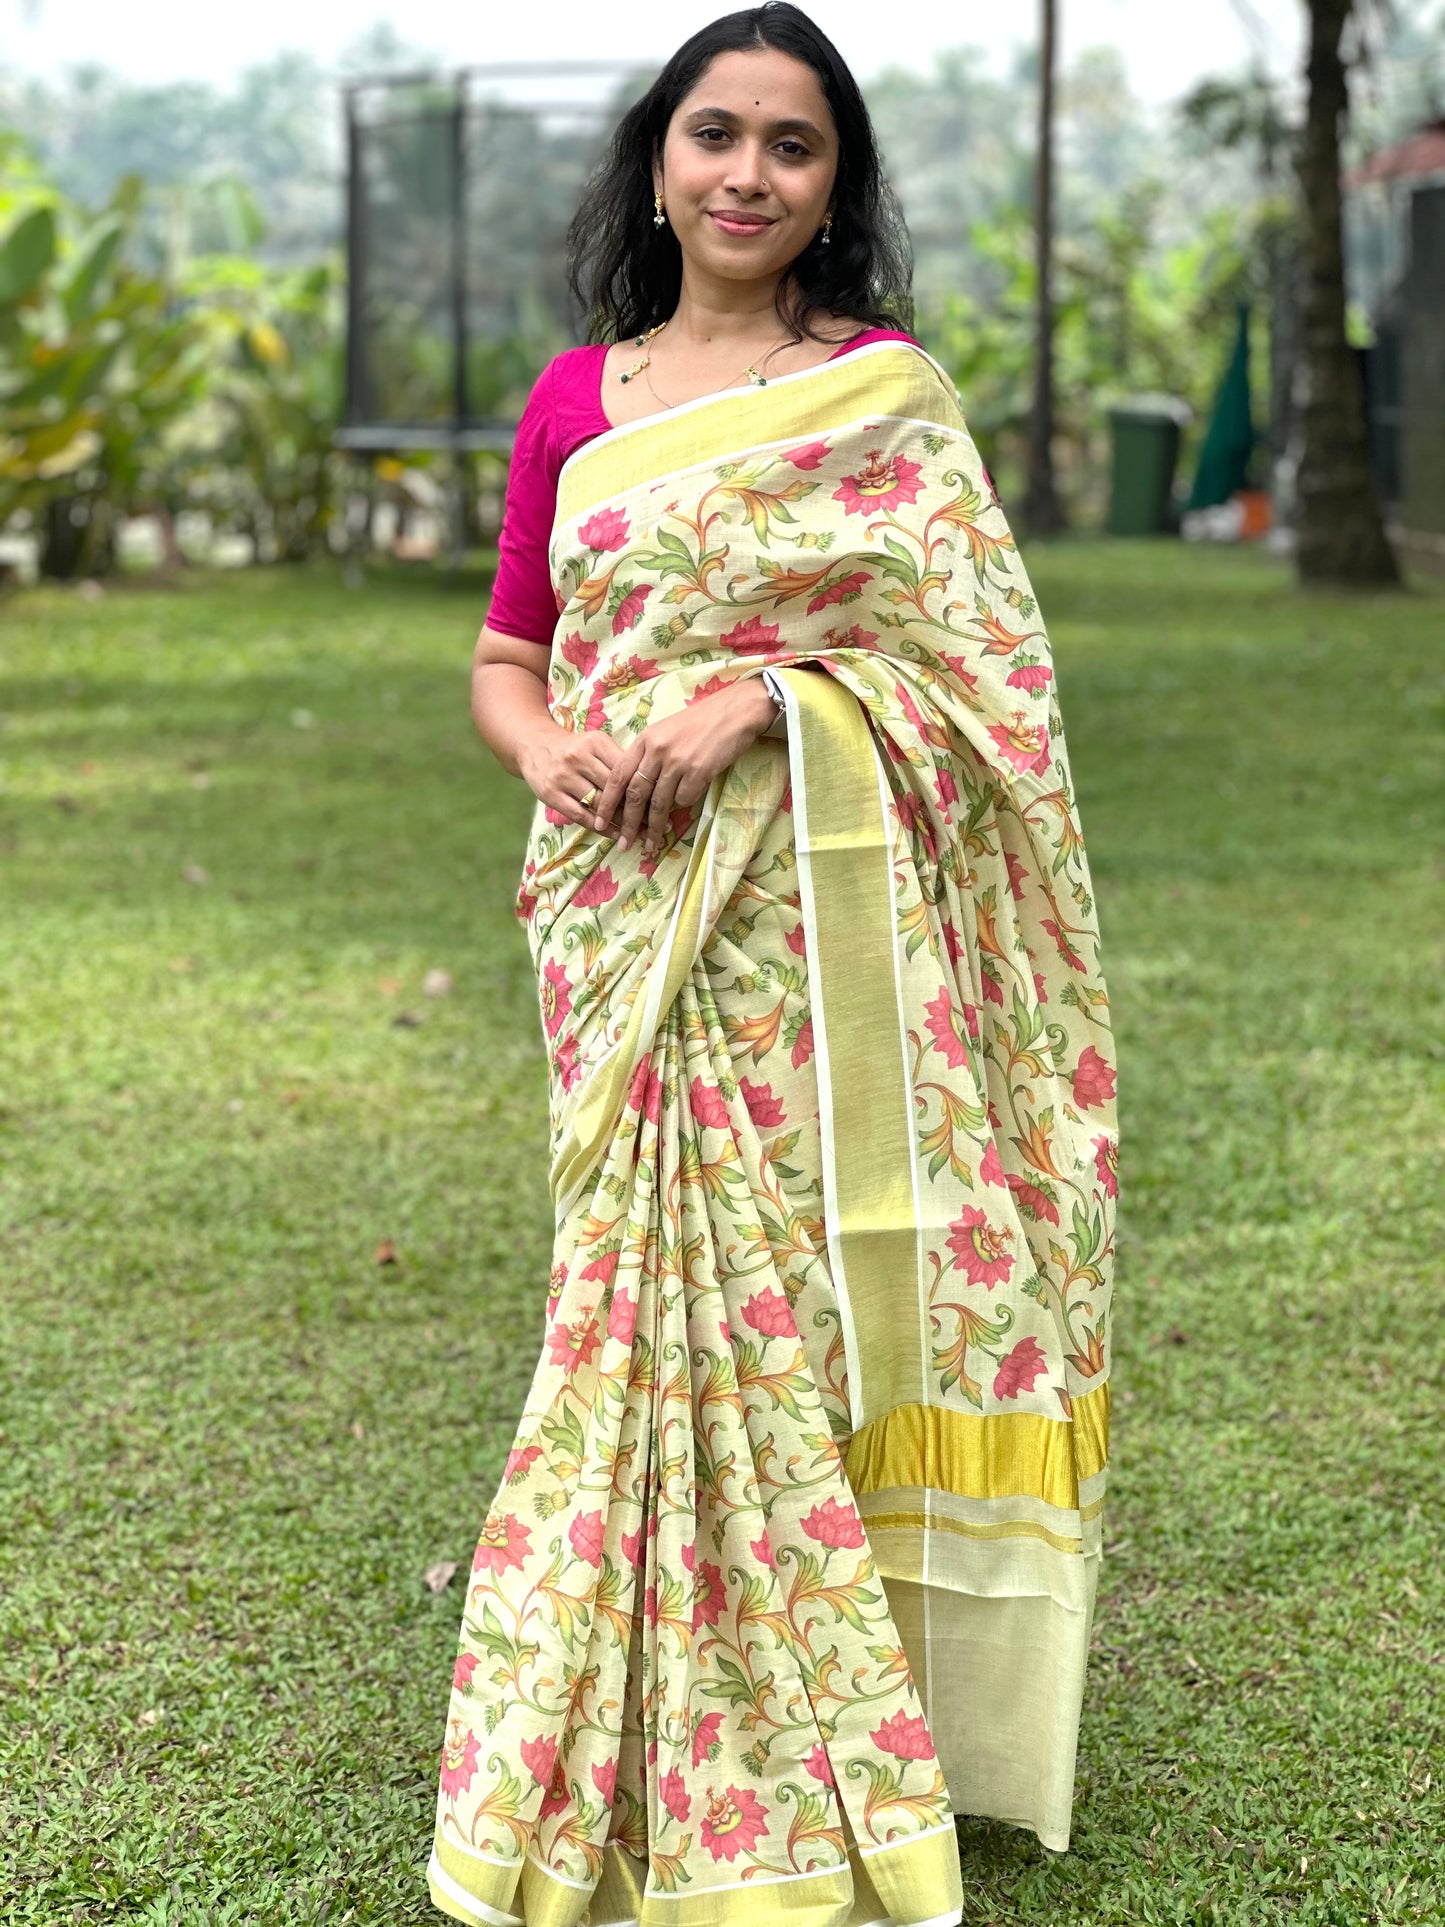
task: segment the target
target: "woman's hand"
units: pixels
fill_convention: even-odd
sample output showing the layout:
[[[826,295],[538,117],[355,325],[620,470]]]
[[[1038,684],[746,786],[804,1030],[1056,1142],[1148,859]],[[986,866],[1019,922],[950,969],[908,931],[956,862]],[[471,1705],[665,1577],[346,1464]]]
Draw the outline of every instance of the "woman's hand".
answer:
[[[528,734],[516,747],[519,773],[542,802],[568,821],[595,829],[601,827],[596,819],[601,805],[600,793],[619,760],[627,754],[604,730],[568,731],[548,718],[545,725]],[[607,817],[613,835],[620,826]]]
[[[668,834],[673,809],[691,806],[704,796],[716,772],[729,766],[766,729],[777,711],[760,675],[748,675],[721,691],[686,704],[682,709],[647,727],[626,748],[608,742],[616,757],[598,794],[591,826],[600,832],[612,823],[615,810],[622,805],[619,848],[624,849],[640,834],[650,854],[658,850]]]

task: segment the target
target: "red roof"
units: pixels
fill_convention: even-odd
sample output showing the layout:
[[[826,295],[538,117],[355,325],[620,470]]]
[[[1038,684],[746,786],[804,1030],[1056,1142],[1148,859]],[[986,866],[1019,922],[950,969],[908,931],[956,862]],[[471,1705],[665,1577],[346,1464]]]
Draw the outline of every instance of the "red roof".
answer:
[[[1415,179],[1445,173],[1445,119],[1429,125],[1405,140],[1378,152],[1348,176],[1346,184],[1352,188],[1371,183],[1395,179]]]

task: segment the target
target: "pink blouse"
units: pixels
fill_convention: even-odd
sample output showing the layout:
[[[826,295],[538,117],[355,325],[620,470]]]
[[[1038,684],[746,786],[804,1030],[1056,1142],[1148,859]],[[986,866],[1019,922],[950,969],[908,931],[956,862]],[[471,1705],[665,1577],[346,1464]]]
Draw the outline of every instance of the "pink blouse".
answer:
[[[548,364],[535,383],[519,422],[509,473],[499,545],[499,564],[486,625],[502,633],[550,648],[557,619],[557,604],[550,577],[548,554],[560,467],[579,446],[613,427],[601,407],[601,378],[607,344],[594,344],[563,351]],[[870,327],[839,346],[829,360],[870,343],[887,340],[914,341],[905,331]]]

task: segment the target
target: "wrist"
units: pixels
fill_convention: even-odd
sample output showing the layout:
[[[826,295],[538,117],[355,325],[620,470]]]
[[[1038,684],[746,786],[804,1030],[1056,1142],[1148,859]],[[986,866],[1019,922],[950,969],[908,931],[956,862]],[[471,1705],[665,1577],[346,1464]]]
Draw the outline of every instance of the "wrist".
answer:
[[[767,730],[779,713],[779,707],[772,696],[762,673],[743,677],[728,693],[739,716],[759,734]]]

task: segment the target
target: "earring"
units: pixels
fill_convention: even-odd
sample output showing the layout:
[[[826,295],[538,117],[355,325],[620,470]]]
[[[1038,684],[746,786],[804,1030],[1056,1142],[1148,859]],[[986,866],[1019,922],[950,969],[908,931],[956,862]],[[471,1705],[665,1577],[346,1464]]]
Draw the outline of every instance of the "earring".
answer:
[[[660,192],[656,192],[654,198],[655,211],[653,218],[653,225],[658,228],[662,227],[665,222],[663,197]]]
[[[830,245],[831,236],[832,215],[830,211],[825,217],[821,233],[821,245]]]

